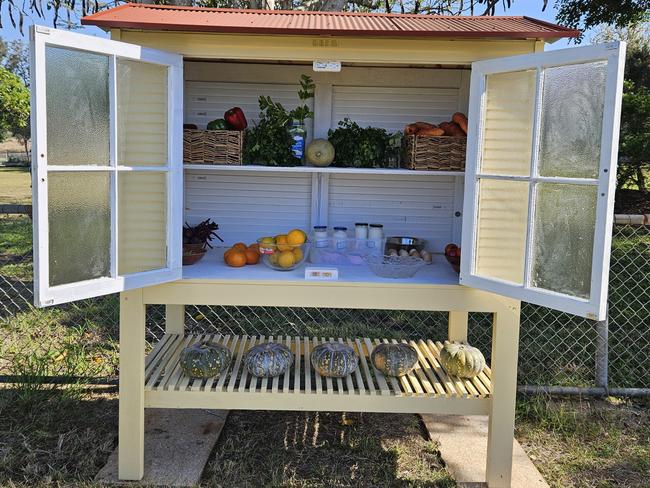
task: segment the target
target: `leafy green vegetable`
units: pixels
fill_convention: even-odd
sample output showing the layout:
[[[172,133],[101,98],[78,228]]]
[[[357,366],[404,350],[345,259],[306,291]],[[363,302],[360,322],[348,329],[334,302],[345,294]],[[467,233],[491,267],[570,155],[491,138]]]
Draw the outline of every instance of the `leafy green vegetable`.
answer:
[[[339,122],[337,129],[328,131],[328,138],[335,148],[335,159],[332,166],[347,167],[386,167],[388,159],[388,151],[391,146],[391,137],[385,129],[369,127],[361,128],[357,123],[347,118]]]
[[[311,77],[303,74],[300,79],[300,89],[298,93],[301,104],[289,112],[279,102],[275,102],[268,96],[259,96],[260,120],[257,125],[246,132],[243,160],[250,164],[262,164],[272,166],[293,166],[300,165],[301,161],[292,154],[291,147],[293,141],[289,131],[292,120],[297,119],[303,123],[308,118],[313,118],[313,114],[306,102],[314,96],[314,90],[315,86]]]

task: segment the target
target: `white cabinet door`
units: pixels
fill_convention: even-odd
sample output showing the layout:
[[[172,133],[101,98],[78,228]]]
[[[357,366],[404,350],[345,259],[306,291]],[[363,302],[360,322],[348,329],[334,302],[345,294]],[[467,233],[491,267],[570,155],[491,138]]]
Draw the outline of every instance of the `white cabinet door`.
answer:
[[[47,306],[180,279],[182,263],[182,56],[95,37],[36,26],[31,29],[32,75],[32,129],[33,143],[32,180],[33,192],[35,305]]]
[[[600,320],[605,318],[625,46],[623,42],[605,44],[476,62],[472,66],[463,232],[463,256],[460,280],[462,284],[589,318]]]

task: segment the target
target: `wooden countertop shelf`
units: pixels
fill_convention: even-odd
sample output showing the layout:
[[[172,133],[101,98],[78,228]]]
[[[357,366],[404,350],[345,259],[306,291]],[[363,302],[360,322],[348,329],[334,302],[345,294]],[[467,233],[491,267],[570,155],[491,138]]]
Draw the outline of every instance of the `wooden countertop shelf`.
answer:
[[[491,371],[487,366],[477,378],[465,380],[447,375],[439,364],[439,353],[442,343],[430,340],[406,341],[418,350],[419,361],[415,371],[401,378],[386,377],[371,364],[370,354],[375,345],[389,340],[364,338],[342,339],[281,336],[273,337],[255,337],[231,335],[182,335],[166,334],[147,357],[145,375],[145,402],[147,406],[165,407],[182,405],[187,408],[210,408],[253,409],[262,407],[268,409],[349,411],[471,413],[479,414],[487,411],[491,390]],[[233,358],[228,372],[218,377],[205,380],[186,377],[180,369],[179,356],[184,347],[203,340],[213,341],[226,346],[233,352]],[[345,378],[323,378],[310,365],[310,352],[317,345],[328,340],[334,340],[349,344],[360,354],[359,370]],[[287,372],[275,378],[257,378],[248,374],[243,364],[244,353],[254,345],[272,340],[286,344],[294,354],[294,363]]]

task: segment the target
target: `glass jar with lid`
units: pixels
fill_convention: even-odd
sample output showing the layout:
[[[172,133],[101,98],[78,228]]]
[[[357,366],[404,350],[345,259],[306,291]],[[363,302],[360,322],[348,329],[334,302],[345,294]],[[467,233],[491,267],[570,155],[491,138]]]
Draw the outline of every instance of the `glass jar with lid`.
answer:
[[[341,250],[345,249],[347,245],[347,227],[338,226],[333,228],[334,229],[333,236],[336,249]]]

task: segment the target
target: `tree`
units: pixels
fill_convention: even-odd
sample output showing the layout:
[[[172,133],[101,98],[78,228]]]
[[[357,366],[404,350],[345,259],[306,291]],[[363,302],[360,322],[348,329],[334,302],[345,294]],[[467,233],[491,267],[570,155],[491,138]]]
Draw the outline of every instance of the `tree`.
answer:
[[[637,24],[649,19],[650,5],[650,0],[556,0],[554,5],[558,10],[556,17],[557,22],[568,27],[585,30],[605,24],[621,28]],[[545,9],[549,0],[544,0]],[[580,42],[581,38],[576,41]]]
[[[628,44],[626,53],[625,80],[622,106],[617,185],[619,189],[632,183],[637,186],[640,191],[644,193],[648,192],[648,185],[647,176],[650,172],[650,26],[646,23],[626,28],[603,27],[592,40],[596,42],[603,42],[617,40],[624,40]]]
[[[13,74],[4,67],[0,67],[0,141],[2,141],[8,132],[14,133],[16,132],[25,131],[29,124],[30,104],[30,100],[29,91],[20,78]]]
[[[0,65],[4,67],[14,74],[21,78],[25,85],[29,86],[30,82],[29,69],[30,64],[29,59],[29,48],[26,42],[21,39],[15,40],[7,44],[1,37],[0,40]]]

